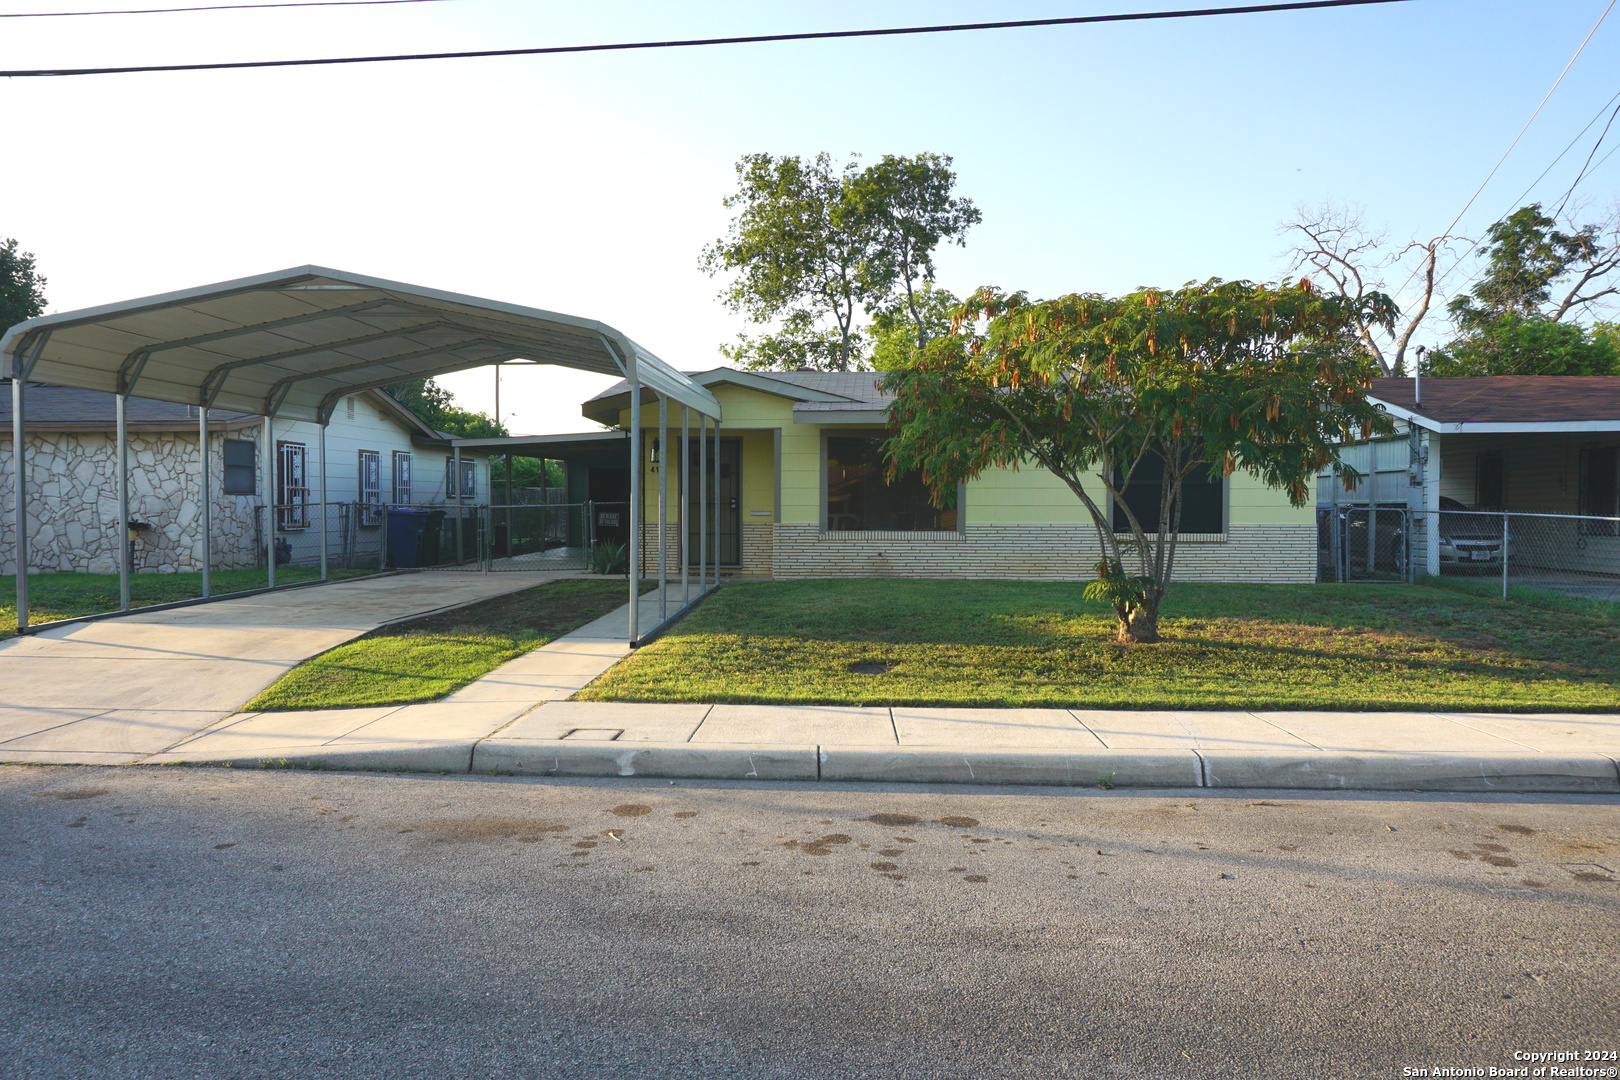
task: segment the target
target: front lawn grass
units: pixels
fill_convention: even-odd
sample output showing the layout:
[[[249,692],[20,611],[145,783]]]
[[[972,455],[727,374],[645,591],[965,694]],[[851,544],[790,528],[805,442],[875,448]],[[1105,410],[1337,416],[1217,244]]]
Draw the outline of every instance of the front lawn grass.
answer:
[[[1082,599],[1081,584],[858,579],[729,584],[655,643],[640,649],[576,695],[579,700],[1118,709],[1223,709],[1620,711],[1620,621],[1598,614],[1544,609],[1434,588],[1367,585],[1176,584],[1161,623],[1163,644],[1115,646],[1112,612]]]
[[[118,574],[60,573],[35,573],[28,576],[31,624],[116,611],[119,606]],[[137,573],[131,575],[131,604],[137,608],[201,597],[201,574],[195,573]],[[215,595],[264,587],[268,584],[265,569],[213,570],[210,587]],[[0,640],[14,635],[16,626],[15,575],[0,576]],[[282,567],[277,567],[277,585],[317,580],[319,568]],[[329,570],[330,581],[376,573],[373,569],[344,570],[334,567]]]
[[[626,603],[626,585],[622,579],[558,581],[498,597],[451,611],[381,628],[302,663],[243,707],[249,711],[298,710],[402,704],[436,700],[465,686],[500,665],[616,609]]]

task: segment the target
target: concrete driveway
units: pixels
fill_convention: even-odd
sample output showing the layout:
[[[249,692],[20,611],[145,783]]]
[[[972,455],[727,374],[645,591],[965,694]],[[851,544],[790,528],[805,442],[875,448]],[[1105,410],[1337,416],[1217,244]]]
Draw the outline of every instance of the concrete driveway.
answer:
[[[75,760],[112,765],[157,752],[231,714],[296,664],[386,623],[473,602],[576,574],[551,572],[501,573],[430,572],[345,582],[78,624],[0,642],[0,751],[8,761],[49,760],[71,751]]]

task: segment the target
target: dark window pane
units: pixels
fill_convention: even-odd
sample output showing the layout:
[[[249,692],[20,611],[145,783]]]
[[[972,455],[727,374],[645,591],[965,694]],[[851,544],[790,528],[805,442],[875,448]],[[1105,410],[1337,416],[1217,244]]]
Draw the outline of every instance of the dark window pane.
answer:
[[[257,444],[251,440],[223,440],[223,463],[222,492],[227,494],[252,495],[256,493],[257,464],[256,456]]]
[[[1181,488],[1179,530],[1182,534],[1221,534],[1224,530],[1224,487],[1222,477],[1206,464],[1195,468],[1184,480]],[[1150,456],[1139,464],[1132,474],[1130,485],[1123,490],[1123,501],[1147,533],[1156,533],[1160,528],[1159,514],[1162,495],[1163,465],[1159,458]],[[1113,508],[1114,530],[1126,533],[1130,531],[1129,518],[1117,501]],[[1123,469],[1115,469],[1115,487],[1124,482]]]
[[[1580,453],[1580,514],[1598,517],[1620,516],[1620,448],[1608,447],[1604,448],[1583,448]],[[1585,535],[1613,536],[1617,534],[1616,522],[1611,521],[1581,522],[1581,532]]]
[[[1476,460],[1476,493],[1475,508],[1481,510],[1501,511],[1505,509],[1504,501],[1505,475],[1503,459],[1496,453],[1479,454]]]
[[[954,531],[957,526],[957,510],[933,507],[929,493],[918,474],[910,473],[897,477],[893,483],[885,481],[886,462],[882,450],[883,435],[830,436],[827,440],[827,530],[832,531]]]

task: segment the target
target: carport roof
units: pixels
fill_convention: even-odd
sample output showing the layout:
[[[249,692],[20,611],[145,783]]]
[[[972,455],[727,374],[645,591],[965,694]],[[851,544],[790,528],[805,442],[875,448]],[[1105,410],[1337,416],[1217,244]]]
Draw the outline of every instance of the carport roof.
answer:
[[[642,386],[713,417],[721,411],[713,395],[609,325],[593,320],[313,266],[296,268],[98,307],[49,315],[17,324],[0,336],[0,352],[11,358],[8,371],[38,382],[318,422],[329,421],[334,406],[345,395],[398,382],[519,359],[636,379]]]

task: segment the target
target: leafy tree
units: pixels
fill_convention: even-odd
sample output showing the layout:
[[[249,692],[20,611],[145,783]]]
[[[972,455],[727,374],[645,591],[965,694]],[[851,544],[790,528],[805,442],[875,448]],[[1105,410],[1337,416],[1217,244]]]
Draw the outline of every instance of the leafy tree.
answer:
[[[1620,285],[1608,276],[1620,266],[1619,219],[1573,227],[1571,232],[1561,231],[1538,203],[1521,208],[1490,227],[1483,252],[1487,260],[1485,271],[1468,294],[1453,299],[1448,309],[1464,334],[1480,330],[1502,316],[1515,316],[1523,319],[1544,318],[1557,322],[1569,314],[1586,311],[1602,298],[1620,293]]]
[[[453,395],[430,377],[394,384],[385,388],[388,393],[436,431],[465,438],[497,437],[510,434],[506,427],[483,413],[472,412],[455,405]]]
[[[1544,317],[1503,314],[1430,355],[1424,369],[1427,374],[1439,376],[1538,375],[1612,375],[1620,371],[1620,360],[1613,334],[1596,333],[1576,323],[1560,322]]]
[[[44,293],[46,280],[36,274],[34,254],[19,251],[17,239],[0,240],[0,332],[13,325],[44,314],[46,303]]]
[[[911,315],[920,342],[927,335],[917,295],[934,274],[932,251],[943,241],[957,241],[980,216],[969,200],[950,197],[954,180],[949,157],[923,153],[911,158],[890,155],[862,170],[855,156],[840,168],[824,152],[811,159],[753,153],[736,164],[740,187],[724,204],[737,212],[725,237],[705,248],[701,264],[710,275],[735,274],[720,296],[730,309],[775,330],[759,337],[740,336],[738,344],[721,349],[732,360],[756,368],[813,368],[842,371],[861,367],[866,344],[858,323],[861,316],[902,304]]]
[[[897,305],[875,313],[868,333],[872,343],[871,365],[878,371],[891,371],[907,366],[919,349],[919,344],[951,332],[952,318],[963,302],[948,291],[924,282],[916,291],[912,302],[904,306]]]
[[[1294,506],[1306,503],[1317,471],[1327,467],[1353,484],[1358,474],[1337,460],[1337,443],[1391,430],[1391,422],[1368,403],[1363,390],[1376,369],[1358,342],[1358,324],[1391,325],[1395,305],[1379,292],[1353,298],[1324,292],[1304,281],[1273,286],[1215,279],[1172,291],[1145,288],[1120,298],[1081,293],[1043,302],[983,289],[961,308],[956,333],[933,340],[910,365],[887,375],[884,385],[897,395],[890,408],[889,475],[917,470],[939,504],[948,502],[957,484],[993,467],[1040,466],[1060,478],[1090,514],[1103,558],[1089,593],[1114,603],[1120,643],[1157,642],[1158,615],[1173,578],[1183,483],[1193,472],[1211,467],[1224,477],[1241,468],[1286,491]],[[1133,477],[1162,466],[1158,529],[1152,535],[1121,496]]]

